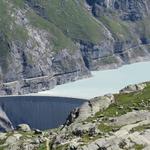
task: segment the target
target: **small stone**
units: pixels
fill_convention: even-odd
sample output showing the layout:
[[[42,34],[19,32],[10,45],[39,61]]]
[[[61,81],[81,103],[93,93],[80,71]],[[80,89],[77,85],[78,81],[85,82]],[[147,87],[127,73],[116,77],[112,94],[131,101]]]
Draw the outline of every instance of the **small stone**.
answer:
[[[32,144],[40,144],[40,140],[37,138],[35,138],[32,142]]]
[[[92,123],[96,123],[97,122],[96,118],[95,120],[92,120]]]
[[[109,120],[110,122],[114,122],[117,121],[113,118],[110,118]]]
[[[120,109],[121,109],[125,108],[122,106],[117,107]]]
[[[36,129],[34,130],[34,134],[42,134],[44,132],[40,131],[42,130]]]
[[[133,106],[133,110],[138,111],[139,109],[140,108],[134,107]]]
[[[64,125],[60,125],[59,129],[60,127],[61,129],[64,128]]]
[[[88,123],[89,122],[84,121],[83,124],[84,125]]]
[[[97,118],[103,118],[105,116],[102,114],[97,116],[99,117]]]
[[[69,147],[70,149],[71,150],[76,150],[79,144],[75,142],[72,142]]]

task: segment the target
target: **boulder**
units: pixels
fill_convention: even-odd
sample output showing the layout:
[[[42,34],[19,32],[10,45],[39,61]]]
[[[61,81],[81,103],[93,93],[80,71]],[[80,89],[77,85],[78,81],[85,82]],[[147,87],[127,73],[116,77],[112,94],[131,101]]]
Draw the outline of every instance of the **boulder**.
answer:
[[[40,130],[39,129],[35,129],[34,132],[34,134],[42,134],[44,133]]]
[[[23,136],[20,134],[15,134],[13,135],[8,137],[5,142],[7,146],[8,143],[8,145],[12,145],[17,142],[20,138],[21,137]]]
[[[120,93],[130,93],[140,91],[144,89],[147,85],[144,83],[139,84],[131,85],[127,86],[121,90],[120,89]]]
[[[0,133],[0,141],[4,141],[2,140],[6,139],[7,136],[6,133]]]
[[[17,130],[25,132],[30,132],[31,130],[29,126],[30,125],[25,124],[21,124],[17,126]]]
[[[89,101],[84,103],[80,108],[77,108],[72,111],[67,119],[66,123],[64,124],[68,126],[73,123],[82,122],[87,119],[87,118],[92,116],[96,114],[99,111],[103,110],[107,108],[113,103],[114,103],[115,100],[113,95],[111,94],[110,94],[103,96],[94,98]]]
[[[69,150],[77,150],[79,143],[75,142],[71,142],[69,146]]]

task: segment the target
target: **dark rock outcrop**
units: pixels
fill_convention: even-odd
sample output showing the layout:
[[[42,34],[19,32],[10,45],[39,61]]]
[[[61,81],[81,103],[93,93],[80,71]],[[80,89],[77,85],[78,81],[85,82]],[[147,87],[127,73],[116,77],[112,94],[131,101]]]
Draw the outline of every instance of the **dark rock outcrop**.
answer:
[[[72,55],[67,52],[67,50],[64,50],[52,58],[52,61],[49,57],[50,64],[47,62],[43,62],[47,58],[41,59],[39,62],[38,59],[36,65],[32,66],[27,62],[27,66],[30,65],[30,68],[27,67],[23,72],[15,76],[16,77],[15,81],[14,79],[10,79],[9,76],[13,77],[14,76],[13,72],[17,73],[14,65],[13,70],[10,69],[6,76],[4,80],[8,81],[10,82],[5,83],[1,83],[0,87],[0,94],[3,95],[19,95],[31,93],[35,93],[41,91],[50,89],[55,87],[56,85],[61,84],[68,82],[74,81],[81,78],[90,76],[90,73],[86,67],[85,68],[84,62],[81,55],[79,51],[77,51],[73,54]],[[24,63],[22,66],[20,63],[20,68],[21,68],[25,67]],[[40,63],[43,63],[43,67],[41,66],[42,64]],[[28,73],[24,74],[24,71]],[[34,55],[34,51],[32,54]],[[25,77],[22,76],[26,75],[25,76]]]
[[[5,112],[5,110],[4,112],[1,106],[0,107],[0,129],[7,131],[10,131],[14,129],[12,124]]]
[[[76,123],[81,122],[85,120],[89,117],[93,115],[94,115],[101,110],[103,110],[110,106],[113,102],[114,104],[115,99],[114,101],[114,96],[110,94],[109,94],[101,97],[100,97],[92,99],[88,102],[86,102],[79,108],[74,109],[70,114],[68,117],[66,122],[65,125],[67,125],[67,126],[73,123]]]
[[[102,69],[115,68],[125,64],[130,63],[136,62],[142,60],[146,60],[150,58],[149,51],[149,36],[147,36],[149,25],[148,20],[150,12],[149,9],[150,4],[148,0],[110,0],[86,0],[86,1],[91,9],[91,12],[96,19],[98,20],[101,25],[103,25],[103,29],[105,29],[106,34],[108,38],[103,41],[97,45],[91,43],[85,42],[81,42],[81,51],[87,67],[91,70],[97,70]],[[140,27],[141,31],[138,31]]]
[[[126,20],[135,21],[140,20],[144,17],[148,15],[149,15],[150,11],[149,10],[149,1],[147,0],[115,0],[95,0],[87,0],[88,3],[93,7],[92,10],[93,14],[96,16],[98,16],[105,12],[109,12],[110,10],[118,12],[119,16],[122,20]]]

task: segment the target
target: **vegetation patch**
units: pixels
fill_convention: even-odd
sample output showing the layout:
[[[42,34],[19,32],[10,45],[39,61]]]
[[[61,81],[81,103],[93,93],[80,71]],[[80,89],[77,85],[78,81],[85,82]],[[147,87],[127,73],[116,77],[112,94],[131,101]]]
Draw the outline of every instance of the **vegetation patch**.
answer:
[[[143,131],[147,129],[150,129],[150,124],[145,124],[147,125],[143,125],[135,127],[131,129],[131,132],[134,132],[139,131],[137,132]]]
[[[48,21],[52,23],[57,27],[66,35],[72,39],[76,40],[80,40],[87,41],[95,43],[99,43],[100,40],[104,39],[103,27],[83,8],[80,2],[78,4],[78,2],[73,0],[65,1],[55,0],[43,1],[39,1],[31,0],[30,2],[30,6],[33,7],[39,5],[41,9],[42,11],[43,9],[43,14],[41,14],[42,17],[47,19]]]
[[[133,148],[136,150],[142,150],[145,146],[141,144],[135,144],[135,146]]]
[[[47,31],[49,34],[49,38],[48,36],[51,45],[53,49],[53,51],[57,51],[67,48],[71,51],[75,51],[74,50],[79,48],[74,44],[72,40],[64,35],[63,32],[52,23],[37,15],[35,12],[31,11],[27,13],[27,17],[30,21],[30,22],[33,26],[34,27],[39,28],[39,29]]]
[[[42,145],[41,143],[38,149],[39,150],[46,150],[46,144],[44,142]]]
[[[106,27],[110,30],[114,37],[115,38],[121,40],[119,39],[124,40],[125,40],[131,37],[130,31],[128,30],[128,26],[116,18],[114,17],[102,16],[98,19],[103,22]]]
[[[102,132],[107,133],[119,130],[120,128],[120,126],[112,126],[102,123],[100,125],[99,123],[98,129]]]
[[[127,94],[115,94],[115,103],[111,104],[108,108],[102,111],[97,112],[94,117],[90,117],[86,120],[89,122],[100,117],[100,116],[104,116],[104,121],[106,118],[106,121],[108,117],[114,117],[123,115],[134,110],[150,110],[150,83],[147,83],[147,87],[143,90],[138,92],[135,92]]]

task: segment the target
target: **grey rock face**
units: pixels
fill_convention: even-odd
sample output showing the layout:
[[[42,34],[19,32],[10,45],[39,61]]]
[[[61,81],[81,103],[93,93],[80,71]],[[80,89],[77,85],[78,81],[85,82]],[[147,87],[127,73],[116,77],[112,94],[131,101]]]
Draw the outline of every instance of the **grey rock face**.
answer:
[[[145,83],[141,83],[141,84],[130,85],[121,90],[120,89],[120,93],[130,93],[143,90],[146,86],[146,84]]]
[[[78,50],[74,52],[71,54],[69,54],[67,50],[63,50],[55,56],[52,62],[52,68],[54,72],[54,78],[55,76],[57,80],[57,84],[61,84],[72,81],[79,79],[86,76],[90,75],[90,74],[88,70],[84,64],[84,62],[80,51]]]
[[[113,125],[115,125],[122,126],[130,124],[132,124],[142,121],[146,120],[150,120],[150,113],[148,111],[142,110],[140,111],[136,111],[130,112],[126,114],[119,117],[113,118],[114,121],[110,124]]]
[[[124,20],[129,20],[133,21],[140,20],[145,16],[147,16],[149,13],[149,1],[147,0],[138,0],[140,1],[134,0],[104,0],[100,0],[94,1],[87,0],[88,3],[93,6],[93,11],[94,15],[98,16],[102,13],[103,13],[109,9],[116,11],[120,13],[120,18]]]
[[[8,56],[5,56],[1,57],[2,62],[0,62],[0,95],[10,95],[14,94],[16,95],[21,94],[34,93],[39,91],[51,89],[58,84],[61,84],[79,79],[80,78],[86,77],[90,75],[89,71],[86,67],[83,60],[81,53],[78,47],[72,48],[67,48],[67,46],[58,50],[54,50],[54,45],[50,38],[50,33],[44,28],[35,27],[27,17],[26,13],[27,9],[31,11],[29,7],[23,9],[16,9],[11,12],[15,25],[20,27],[23,31],[24,39],[15,40],[8,41],[7,37],[6,37],[2,34],[0,35],[1,43],[5,45],[1,48],[7,49]],[[11,10],[13,3],[8,6]],[[3,49],[0,51],[3,55]],[[29,1],[30,5],[33,3]]]
[[[53,88],[56,84],[56,80],[57,79],[53,78],[47,76],[43,76],[43,77],[34,78],[28,79],[17,81],[6,83],[1,84],[1,88],[0,93],[2,95],[18,95],[32,93],[38,92],[42,90],[47,90]]]
[[[0,108],[0,125],[1,129],[4,129],[6,131],[10,131],[14,129],[12,123],[11,122],[4,111],[3,110],[1,106]]]
[[[80,49],[82,53],[83,59],[87,68],[90,70],[95,71],[93,70],[112,69],[117,68],[123,65],[137,62],[142,61],[149,60],[150,56],[149,49],[149,39],[146,37],[140,37],[140,35],[135,35],[136,40],[141,42],[133,43],[129,36],[129,39],[115,39],[112,41],[109,40],[111,39],[105,40],[101,43],[102,44],[97,45],[87,42],[81,42],[80,45]],[[118,38],[120,37],[116,37],[114,38]]]
[[[61,84],[79,79],[90,75],[90,73],[86,67],[85,67],[83,59],[79,50],[77,50],[72,53],[69,52],[69,50],[65,49],[56,54],[53,54],[49,47],[46,47],[49,41],[43,42],[42,41],[44,37],[46,41],[46,36],[44,32],[33,30],[35,29],[29,28],[29,32],[31,35],[31,37],[35,35],[40,37],[34,40],[37,40],[37,42],[41,42],[39,48],[38,46],[31,50],[30,52],[30,47],[32,47],[34,42],[34,41],[30,40],[28,41],[26,46],[24,47],[19,46],[17,43],[12,43],[11,52],[13,58],[12,62],[13,61],[10,65],[8,70],[2,78],[3,83],[1,84],[0,93],[1,95],[24,94],[36,92],[44,90],[47,90],[54,87],[55,85],[60,84]],[[49,49],[50,50],[45,53],[45,49]]]
[[[16,52],[17,48],[15,46],[14,51],[15,51],[13,55],[15,58],[12,60],[14,61],[10,66],[10,68],[3,79],[4,84],[3,82],[1,85],[0,92],[1,95],[9,95],[16,94],[14,95],[32,93],[38,92],[43,90],[47,90],[52,88],[58,84],[61,84],[79,79],[90,75],[89,71],[84,64],[81,54],[78,49],[77,51],[76,51],[72,54],[66,49],[53,56],[50,55],[53,53],[45,54],[44,52],[45,48],[44,50],[40,49],[39,53],[33,50],[31,54],[31,50],[30,52],[30,57],[32,57],[32,62],[33,60],[34,64],[30,64],[30,62],[26,60],[29,56],[28,52],[24,51],[22,51],[22,55],[20,58],[20,52]]]
[[[113,103],[114,103],[114,96],[110,94],[111,95],[106,95],[101,97],[95,98],[88,102],[84,103],[81,107],[76,109],[71,112],[66,122],[66,125],[71,125],[69,124],[80,122],[85,120],[89,117],[92,116],[98,112],[98,111],[106,109],[110,105]]]
[[[91,70],[98,70],[103,69],[116,68],[122,65],[139,61],[149,59],[150,57],[148,49],[149,42],[149,38],[143,29],[149,27],[144,25],[146,20],[148,19],[150,13],[149,9],[150,3],[148,0],[106,0],[85,0],[91,6],[93,16],[99,21],[99,23],[103,25],[107,39],[100,41],[98,45],[87,42],[81,42],[81,51],[87,67]],[[143,25],[138,24],[142,20]],[[141,29],[141,31],[137,30]]]

